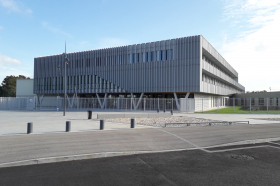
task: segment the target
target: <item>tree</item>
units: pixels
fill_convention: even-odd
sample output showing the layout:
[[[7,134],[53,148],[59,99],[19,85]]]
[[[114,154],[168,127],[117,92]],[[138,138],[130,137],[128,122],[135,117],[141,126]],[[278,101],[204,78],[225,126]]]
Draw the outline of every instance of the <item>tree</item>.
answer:
[[[15,97],[16,95],[16,80],[19,79],[31,79],[28,77],[26,77],[22,75],[16,76],[12,75],[10,76],[6,76],[2,82],[0,88],[0,96],[3,97]]]

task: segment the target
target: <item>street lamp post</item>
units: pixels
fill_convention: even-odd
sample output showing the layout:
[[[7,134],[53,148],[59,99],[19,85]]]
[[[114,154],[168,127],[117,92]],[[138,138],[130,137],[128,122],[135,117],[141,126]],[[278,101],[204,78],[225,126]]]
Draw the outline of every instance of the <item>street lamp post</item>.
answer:
[[[66,49],[66,41],[65,44],[65,51],[64,55],[65,63],[65,67],[64,71],[65,69],[64,74],[64,109],[63,116],[65,116],[66,108],[66,87],[67,89],[66,83],[67,83],[66,79],[67,75],[66,77],[66,71],[67,65],[70,60],[67,58]]]

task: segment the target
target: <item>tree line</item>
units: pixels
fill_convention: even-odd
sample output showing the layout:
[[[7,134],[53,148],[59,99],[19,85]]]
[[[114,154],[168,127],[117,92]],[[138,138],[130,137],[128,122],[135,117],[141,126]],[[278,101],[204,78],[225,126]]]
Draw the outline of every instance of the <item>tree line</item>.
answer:
[[[16,97],[16,83],[17,79],[30,79],[29,77],[25,77],[24,75],[15,76],[13,75],[9,75],[11,76],[6,76],[2,82],[0,86],[0,97]]]

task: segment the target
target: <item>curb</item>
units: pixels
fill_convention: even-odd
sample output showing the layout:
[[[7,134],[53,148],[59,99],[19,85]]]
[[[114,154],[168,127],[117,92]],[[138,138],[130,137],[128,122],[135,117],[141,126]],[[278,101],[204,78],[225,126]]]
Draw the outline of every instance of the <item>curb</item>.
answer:
[[[138,154],[150,153],[169,152],[176,151],[191,150],[193,149],[176,149],[172,150],[152,151],[140,151],[120,152],[107,152],[88,154],[75,155],[65,156],[52,157],[42,158],[33,159],[18,161],[3,163],[0,164],[0,168],[11,167],[21,166],[32,165],[40,164],[53,163],[69,161],[83,160],[90,159],[100,158],[111,157],[122,156]]]

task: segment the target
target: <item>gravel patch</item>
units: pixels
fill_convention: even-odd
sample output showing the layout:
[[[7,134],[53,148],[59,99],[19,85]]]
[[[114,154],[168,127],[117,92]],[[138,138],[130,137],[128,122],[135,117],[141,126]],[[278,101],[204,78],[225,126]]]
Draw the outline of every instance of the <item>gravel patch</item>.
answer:
[[[211,120],[202,118],[186,117],[179,117],[171,116],[173,117],[168,117],[150,118],[135,118],[135,123],[138,124],[150,126],[161,127],[165,127],[165,124],[170,124],[167,126],[172,127],[178,127],[182,126],[181,123],[185,123],[185,125],[190,124],[191,124],[191,126],[197,125],[201,126],[202,125],[209,125],[209,122],[213,122],[212,123],[215,124],[214,122],[223,122],[219,120]],[[107,119],[105,120],[109,122],[126,123],[130,123],[131,118],[116,118],[114,119]]]

